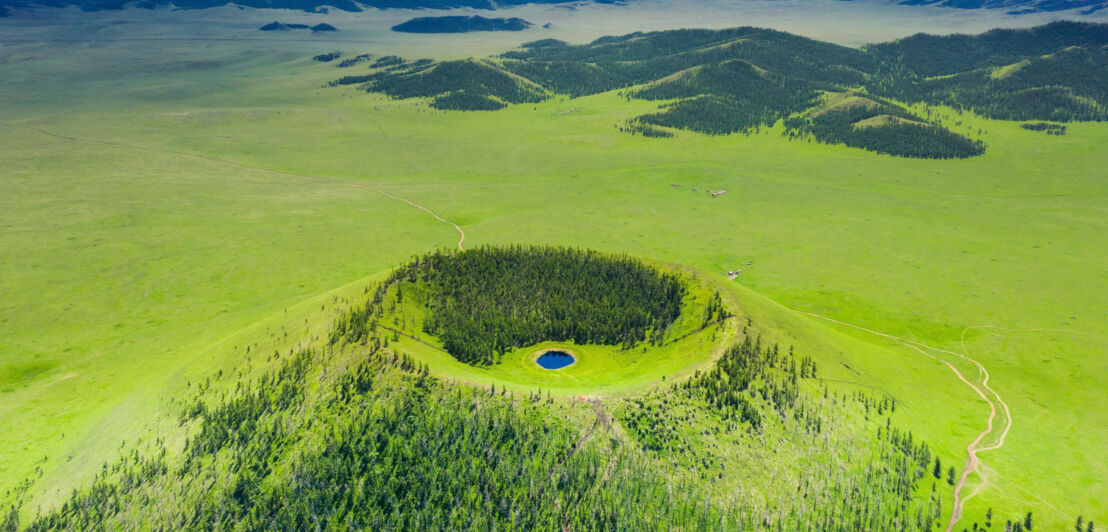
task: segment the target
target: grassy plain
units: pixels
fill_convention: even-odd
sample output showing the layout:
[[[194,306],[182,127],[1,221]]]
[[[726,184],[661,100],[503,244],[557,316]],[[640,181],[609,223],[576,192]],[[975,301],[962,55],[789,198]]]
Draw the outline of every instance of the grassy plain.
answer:
[[[302,330],[322,330],[332,317],[336,296],[357,296],[368,277],[432,248],[456,245],[455,229],[377,190],[415,201],[464,228],[467,245],[521,243],[575,245],[687,264],[714,273],[742,267],[738,282],[725,284],[744,312],[777,339],[817,358],[822,376],[844,387],[881,388],[901,402],[896,419],[930,443],[948,464],[962,464],[967,443],[983,429],[988,408],[943,365],[887,339],[795,312],[812,312],[950,351],[967,351],[990,370],[990,384],[1011,406],[1013,425],[1003,448],[981,454],[989,483],[967,504],[967,525],[991,507],[1002,522],[1031,510],[1044,530],[1069,526],[1078,514],[1108,525],[1108,464],[1101,458],[1108,439],[1108,318],[1103,311],[1108,282],[1103,250],[1108,249],[1107,125],[1074,123],[1063,137],[1022,130],[1016,124],[947,113],[954,130],[981,131],[990,148],[983,157],[948,162],[899,159],[841,147],[786,141],[775,128],[750,136],[710,137],[682,132],[674,139],[650,139],[618,133],[618,123],[655,107],[608,94],[515,107],[495,113],[442,113],[417,102],[395,102],[347,89],[320,88],[339,71],[308,59],[319,51],[375,52],[372,44],[304,43],[276,45],[172,42],[14,43],[0,47],[0,190],[0,426],[0,494],[42,468],[38,503],[49,504],[93,472],[123,441],[138,438],[166,411],[165,402],[217,370],[236,368],[249,344],[260,358]],[[977,371],[956,357],[946,356],[969,377]]]

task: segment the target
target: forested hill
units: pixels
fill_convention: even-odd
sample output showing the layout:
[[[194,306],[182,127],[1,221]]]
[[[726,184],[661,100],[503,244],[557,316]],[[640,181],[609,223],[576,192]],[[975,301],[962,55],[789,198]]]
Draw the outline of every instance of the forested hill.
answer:
[[[295,349],[262,354],[247,347],[242,368],[194,382],[155,434],[127,445],[88,482],[81,482],[53,508],[24,508],[24,492],[4,493],[10,504],[0,509],[0,530],[573,530],[577,531],[640,530],[933,530],[942,515],[942,467],[952,460],[893,424],[894,399],[865,391],[828,389],[813,357],[764,341],[749,318],[705,371],[626,396],[552,397],[548,390],[474,386],[439,378],[391,334],[388,327],[410,321],[409,304],[421,295],[382,290],[369,285],[340,317],[330,341],[304,332]],[[537,265],[563,251],[519,248],[474,254],[463,263],[450,263],[446,253],[423,257],[397,271],[393,279],[412,282],[442,265],[450,282],[508,265],[522,256]],[[574,252],[573,268],[616,281],[641,274],[662,288],[670,282],[625,260]],[[621,356],[646,356],[637,349]],[[953,467],[945,478],[953,485]]]
[[[629,98],[659,101],[659,111],[631,119],[622,129],[654,136],[672,136],[675,128],[710,134],[749,132],[785,119],[789,138],[812,138],[907,157],[968,157],[984,152],[983,142],[947,130],[945,125],[906,110],[906,105],[921,102],[947,105],[1002,119],[1070,121],[1108,119],[1108,25],[1059,22],[1029,29],[992,31],[981,35],[919,36],[854,49],[772,30],[746,27],[721,30],[678,30],[604,37],[580,46],[547,38],[490,59],[433,63],[392,64],[336,80],[335,85],[356,85],[397,98],[429,97],[433,107],[449,110],[495,110],[510,104],[530,103],[557,95],[582,96],[620,89]],[[838,105],[848,98],[850,106]]]
[[[1003,67],[1023,60],[1053,53],[1073,46],[1098,48],[1108,44],[1108,24],[1096,24],[1072,22],[1057,22],[1028,29],[996,29],[977,35],[948,35],[942,36],[918,34],[892,42],[869,45],[865,49],[884,63],[900,63],[917,75],[926,77],[948,75],[988,67]]]

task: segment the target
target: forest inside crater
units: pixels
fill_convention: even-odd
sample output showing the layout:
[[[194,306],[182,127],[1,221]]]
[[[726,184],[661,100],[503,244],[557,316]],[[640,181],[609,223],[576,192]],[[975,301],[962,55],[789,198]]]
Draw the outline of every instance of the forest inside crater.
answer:
[[[629,349],[641,343],[659,344],[682,311],[685,283],[675,274],[662,272],[635,259],[570,248],[516,246],[512,247],[485,247],[464,251],[437,251],[418,257],[396,270],[389,282],[380,287],[374,299],[381,302],[388,291],[399,305],[407,298],[417,297],[426,311],[421,330],[440,339],[446,351],[461,362],[482,365],[495,364],[506,351],[547,341],[571,341],[578,344],[607,344]],[[343,326],[358,334],[360,323],[374,317],[358,317],[358,322]],[[418,286],[421,294],[405,294]]]

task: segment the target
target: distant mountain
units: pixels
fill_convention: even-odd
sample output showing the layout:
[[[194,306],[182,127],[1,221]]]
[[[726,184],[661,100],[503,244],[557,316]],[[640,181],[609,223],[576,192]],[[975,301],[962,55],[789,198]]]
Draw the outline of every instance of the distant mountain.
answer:
[[[258,28],[261,31],[280,31],[299,30],[310,29],[311,32],[333,32],[338,29],[329,24],[323,23],[312,26],[300,23],[283,23],[275,21]]]
[[[260,31],[286,31],[298,29],[308,29],[308,24],[287,23],[283,23],[276,21],[274,21],[259,28]]]
[[[148,8],[170,5],[184,9],[201,9],[231,4],[247,7],[303,10],[310,12],[321,12],[331,8],[353,12],[360,11],[366,7],[384,9],[438,9],[469,8],[494,10],[498,8],[529,4],[544,4],[573,3],[571,0],[237,0],[0,0],[0,18],[8,14],[7,8],[32,6],[55,7],[75,6],[85,11],[114,10],[130,6]],[[1020,14],[1077,10],[1082,14],[1089,14],[1108,8],[1108,0],[899,0],[901,5],[928,6],[938,6],[962,9],[991,9],[1004,10],[1010,14]],[[596,3],[607,4],[621,4],[631,0],[591,0]]]
[[[899,3],[905,5],[918,5],[939,6],[966,9],[1002,9],[1014,15],[1042,12],[1053,12],[1077,9],[1083,14],[1090,14],[1108,8],[1108,1],[1104,0],[904,0]]]
[[[462,33],[478,31],[522,31],[534,25],[523,19],[515,17],[509,18],[488,18],[480,16],[442,16],[440,17],[417,17],[392,27],[393,31],[409,33]]]
[[[309,12],[322,12],[329,8],[352,12],[362,11],[366,7],[385,9],[393,8],[408,9],[436,9],[469,8],[492,10],[502,7],[530,4],[544,4],[567,3],[567,0],[355,0],[143,0],[0,0],[0,16],[4,16],[9,7],[19,8],[32,6],[47,7],[67,7],[74,6],[86,11],[116,10],[131,6],[151,9],[157,7],[170,5],[182,9],[202,9],[223,6],[229,3],[245,7],[301,10]],[[596,0],[600,3],[615,3],[610,0]]]

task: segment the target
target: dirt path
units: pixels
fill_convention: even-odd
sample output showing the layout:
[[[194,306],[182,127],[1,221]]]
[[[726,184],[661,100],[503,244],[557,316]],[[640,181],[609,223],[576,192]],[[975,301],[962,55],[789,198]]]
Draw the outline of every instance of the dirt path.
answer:
[[[965,344],[965,337],[967,332],[974,329],[992,327],[987,325],[968,327],[963,330],[960,340],[963,352],[959,353],[934,347],[918,342],[877,331],[810,312],[798,311],[803,314],[860,330],[895,341],[945,365],[964,383],[977,393],[989,406],[990,410],[985,429],[966,447],[969,458],[955,487],[953,507],[946,531],[951,532],[961,517],[965,502],[978,494],[984,487],[987,482],[978,453],[998,449],[1003,446],[1012,425],[1012,416],[1008,405],[988,384],[990,376],[986,368],[979,362],[971,357]],[[970,381],[950,362],[927,351],[932,351],[956,356],[970,362],[979,370],[980,386]],[[998,406],[1004,410],[1004,429],[995,443],[985,447],[977,448],[981,443],[994,429],[994,423],[998,410]],[[982,481],[972,493],[964,498],[960,497],[969,476],[977,471]]]
[[[219,164],[239,169],[255,171],[295,178],[342,185],[371,190],[388,198],[405,203],[429,214],[438,221],[452,226],[459,233],[458,250],[464,250],[465,233],[459,225],[444,218],[425,206],[388,192],[378,187],[364,183],[331,177],[302,174],[246,165],[219,158],[178,151],[153,148],[128,143],[61,135],[40,128],[24,125],[6,123],[2,125],[12,128],[30,130],[49,137],[72,142],[81,142],[142,151],[173,155]]]
[[[970,474],[979,470],[980,461],[977,455],[977,447],[985,437],[993,431],[997,409],[993,401],[978,387],[965,378],[959,370],[949,362],[928,353],[921,348],[911,344],[904,344],[922,354],[945,364],[964,383],[972,389],[984,400],[988,403],[990,409],[986,429],[977,435],[975,439],[966,447],[969,459],[961,473],[959,481],[955,486],[954,495],[954,502],[950,519],[947,526],[946,531],[951,532],[961,517],[965,501],[974,495],[984,486],[985,478],[981,475],[982,483],[974,493],[964,499],[960,497]]]

